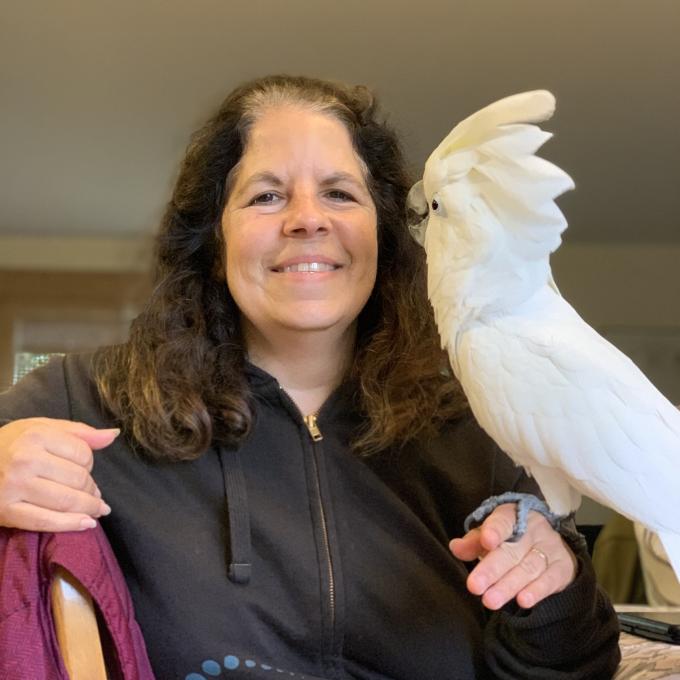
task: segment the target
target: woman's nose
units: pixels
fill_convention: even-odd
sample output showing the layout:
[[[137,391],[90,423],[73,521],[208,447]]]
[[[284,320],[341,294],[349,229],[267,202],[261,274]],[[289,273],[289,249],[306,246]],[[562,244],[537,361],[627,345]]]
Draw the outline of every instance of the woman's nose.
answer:
[[[286,216],[283,227],[285,235],[298,236],[307,236],[314,235],[320,232],[325,232],[329,230],[329,221],[326,213],[317,197],[304,195],[306,196],[297,196],[290,199]]]

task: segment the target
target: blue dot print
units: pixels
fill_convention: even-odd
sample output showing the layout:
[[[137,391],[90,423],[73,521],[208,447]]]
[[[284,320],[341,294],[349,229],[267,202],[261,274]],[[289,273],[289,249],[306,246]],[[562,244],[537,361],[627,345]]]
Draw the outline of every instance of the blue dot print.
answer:
[[[212,660],[207,660],[202,663],[201,668],[204,673],[210,676],[219,676],[221,673],[221,667],[216,661]]]
[[[224,658],[224,667],[229,670],[233,670],[239,667],[240,662],[237,656],[229,655]]]
[[[229,654],[223,657],[223,666],[213,659],[207,659],[201,662],[201,672],[192,672],[185,676],[183,680],[210,680],[210,678],[226,678],[228,674],[223,674],[223,670],[232,671],[242,667],[246,670],[250,670],[259,668],[264,671],[272,671],[272,679],[284,676],[304,679],[306,676],[297,673],[283,668],[259,662],[251,657],[240,657],[233,654]]]

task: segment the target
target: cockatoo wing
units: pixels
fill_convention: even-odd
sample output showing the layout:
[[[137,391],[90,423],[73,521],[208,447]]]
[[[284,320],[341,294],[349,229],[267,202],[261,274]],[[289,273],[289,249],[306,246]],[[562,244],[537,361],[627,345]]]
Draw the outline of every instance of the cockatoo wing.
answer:
[[[680,514],[677,510],[680,488],[680,414],[629,359],[587,325],[567,303],[548,289],[516,313],[472,325],[461,334],[456,349],[460,380],[477,421],[515,462],[523,466],[536,478],[552,510],[561,514],[577,509],[580,492],[657,531],[680,534]]]

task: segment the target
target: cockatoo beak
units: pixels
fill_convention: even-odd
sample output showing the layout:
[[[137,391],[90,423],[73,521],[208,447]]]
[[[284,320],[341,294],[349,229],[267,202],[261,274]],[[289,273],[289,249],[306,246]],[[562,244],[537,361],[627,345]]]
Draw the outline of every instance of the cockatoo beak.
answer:
[[[413,237],[420,245],[424,247],[428,219],[429,207],[424,191],[422,179],[411,188],[407,197],[407,208],[423,218],[419,223],[415,224],[409,225],[409,229]]]
[[[426,218],[419,223],[414,225],[409,225],[409,229],[414,239],[423,247],[425,247],[425,235],[427,228],[428,219]]]

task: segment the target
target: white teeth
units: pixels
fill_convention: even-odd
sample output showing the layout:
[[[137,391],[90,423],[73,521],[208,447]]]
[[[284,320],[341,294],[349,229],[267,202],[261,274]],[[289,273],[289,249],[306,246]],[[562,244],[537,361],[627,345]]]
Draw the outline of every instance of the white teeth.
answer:
[[[316,262],[305,262],[287,266],[282,269],[283,272],[322,272],[335,270],[336,266],[331,264]]]

